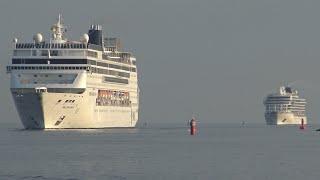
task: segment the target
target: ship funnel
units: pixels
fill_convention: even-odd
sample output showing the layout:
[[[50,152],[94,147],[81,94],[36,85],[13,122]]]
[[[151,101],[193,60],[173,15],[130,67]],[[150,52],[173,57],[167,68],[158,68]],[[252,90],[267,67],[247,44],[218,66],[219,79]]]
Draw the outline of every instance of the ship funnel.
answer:
[[[89,38],[89,42],[87,43],[92,44],[103,46],[103,42],[102,27],[101,25],[91,25],[89,30],[88,32]]]

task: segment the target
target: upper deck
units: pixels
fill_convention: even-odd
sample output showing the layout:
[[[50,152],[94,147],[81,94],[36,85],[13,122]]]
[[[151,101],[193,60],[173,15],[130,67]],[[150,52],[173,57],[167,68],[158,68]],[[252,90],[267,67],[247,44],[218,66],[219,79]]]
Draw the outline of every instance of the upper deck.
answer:
[[[66,32],[60,16],[59,14],[58,22],[51,27],[52,36],[47,42],[40,33],[35,34],[31,43],[24,43],[18,42],[18,39],[14,38],[13,45],[12,62],[8,64],[87,64],[88,60],[105,60],[123,64],[136,66],[135,59],[130,52],[123,52],[119,50],[120,44],[118,38],[104,38],[102,32],[102,27],[99,25],[91,25],[88,34],[83,34],[79,41],[70,41],[65,38],[64,33]]]
[[[13,50],[12,59],[22,59],[39,58],[37,59],[44,58],[50,58],[54,59],[58,58],[83,59],[92,58],[99,59],[108,60],[120,63],[131,64],[130,59],[132,57],[131,53],[125,52],[113,51],[109,51],[105,50],[109,47],[104,47],[92,44],[78,43],[71,43],[65,42],[67,43],[43,43],[39,44],[31,43],[16,43]],[[17,63],[17,61],[13,61],[12,64],[24,64],[22,63]],[[44,63],[39,63],[42,64]]]
[[[137,79],[136,60],[130,52],[122,52],[119,47],[119,42],[117,38],[103,38],[101,25],[92,25],[87,34],[83,34],[81,38],[77,41],[67,40],[64,35],[64,27],[59,16],[58,22],[52,26],[52,37],[47,40],[38,32],[33,38],[33,42],[18,42],[18,39],[14,38],[12,49],[12,58],[7,67],[7,72],[12,74],[12,88],[27,88],[40,86],[51,88],[61,87],[61,84],[69,88],[85,88],[85,82],[88,77],[95,80],[87,81],[89,84],[98,79],[99,83],[94,84],[95,86],[100,83],[116,83],[124,85],[131,82],[136,83]],[[67,79],[72,76],[74,83],[79,75],[80,80],[77,86]]]

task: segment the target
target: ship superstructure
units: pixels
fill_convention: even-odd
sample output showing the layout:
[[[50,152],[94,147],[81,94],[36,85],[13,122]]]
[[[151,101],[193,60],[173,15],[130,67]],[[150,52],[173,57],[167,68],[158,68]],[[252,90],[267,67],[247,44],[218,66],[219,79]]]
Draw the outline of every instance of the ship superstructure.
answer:
[[[264,101],[265,109],[265,119],[267,124],[270,125],[296,124],[301,124],[301,122],[304,122],[304,124],[307,124],[306,109],[306,101],[304,98],[300,98],[298,94],[298,91],[290,87],[281,86],[279,89],[280,90],[276,93],[270,94],[266,97]]]
[[[130,52],[124,52],[119,50],[119,40],[116,38],[104,38],[101,25],[91,25],[88,33],[83,35],[79,41],[71,41],[66,39],[64,26],[60,15],[59,14],[58,22],[51,27],[52,36],[49,40],[45,40],[42,34],[38,33],[33,38],[33,42],[29,43],[21,43],[15,38],[13,42],[13,50],[12,59],[7,67],[7,71],[11,76],[11,92],[21,120],[25,128],[30,129],[59,128],[97,128],[120,127],[134,127],[138,120],[139,98],[138,78],[137,74],[136,59]]]

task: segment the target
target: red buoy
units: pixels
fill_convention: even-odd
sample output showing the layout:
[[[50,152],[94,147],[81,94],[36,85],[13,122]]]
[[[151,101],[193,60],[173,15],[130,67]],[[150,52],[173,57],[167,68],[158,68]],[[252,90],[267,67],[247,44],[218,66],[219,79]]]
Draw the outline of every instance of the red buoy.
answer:
[[[192,120],[190,122],[190,135],[195,135],[196,131],[196,121],[193,117]]]
[[[304,124],[304,119],[301,119],[301,123],[300,128],[301,130],[305,129]]]

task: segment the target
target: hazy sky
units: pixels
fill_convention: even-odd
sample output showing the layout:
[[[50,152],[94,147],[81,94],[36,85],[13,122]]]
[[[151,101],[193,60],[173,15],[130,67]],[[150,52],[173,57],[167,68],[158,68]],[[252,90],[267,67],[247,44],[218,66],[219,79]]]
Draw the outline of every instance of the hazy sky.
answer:
[[[0,0],[0,21],[1,25],[0,44],[1,67],[0,78],[0,106],[1,122],[12,122],[20,124],[9,90],[10,85],[8,76],[5,71],[5,66],[10,59],[11,45],[12,40],[15,36],[21,41],[31,41],[34,33],[41,32],[48,37],[51,24],[55,23],[58,12],[62,12],[65,23],[68,28],[68,37],[77,40],[82,34],[87,32],[90,23],[102,23],[107,35],[119,37],[125,50],[132,51],[137,58],[140,75],[141,101],[140,121],[185,123],[194,112],[201,122],[226,122],[239,123],[243,120],[254,123],[264,123],[264,107],[262,103],[264,97],[285,82],[294,84],[307,99],[309,119],[311,123],[318,123],[320,110],[320,10],[320,1],[316,0],[175,0],[81,0],[74,1],[59,0]]]

